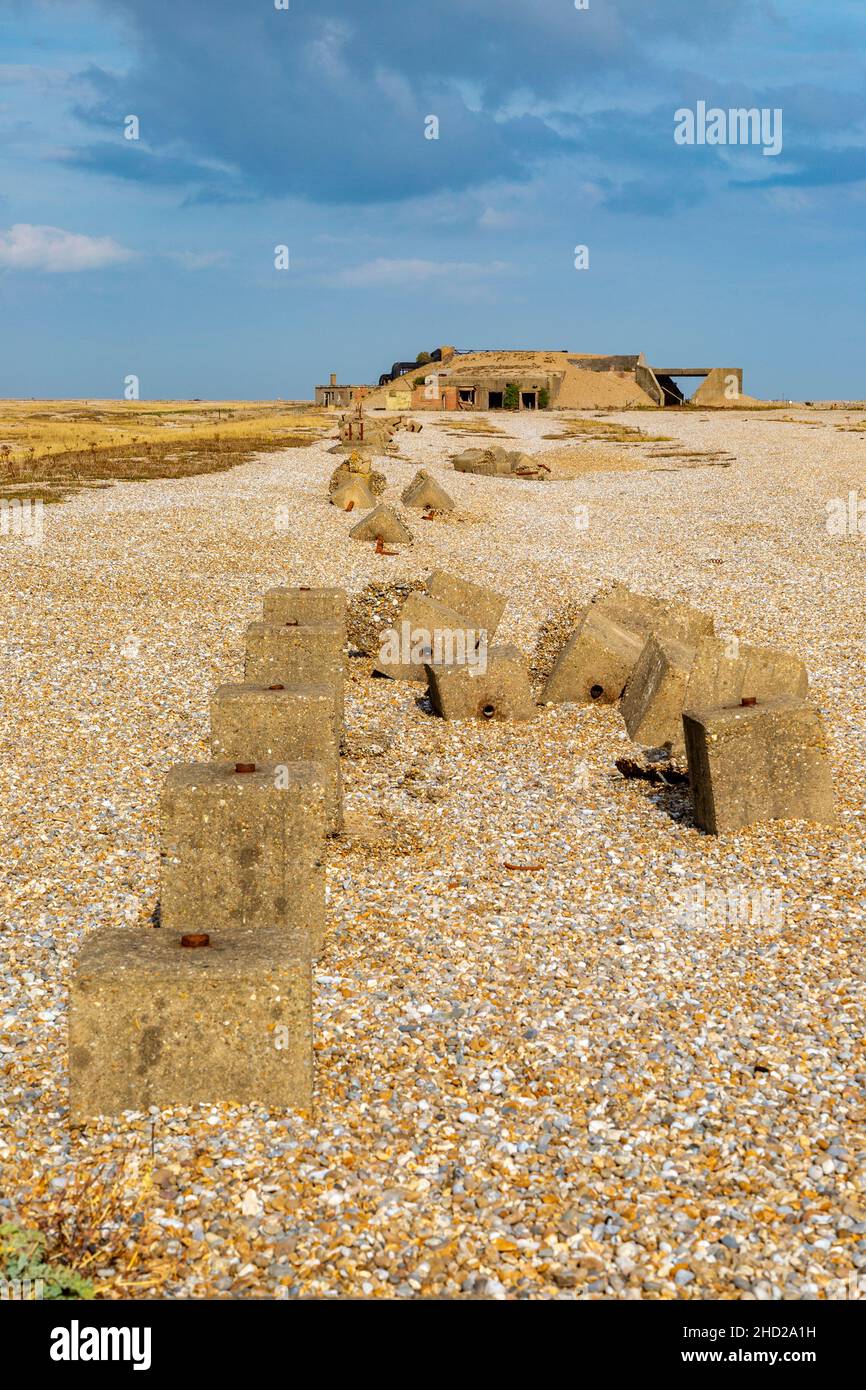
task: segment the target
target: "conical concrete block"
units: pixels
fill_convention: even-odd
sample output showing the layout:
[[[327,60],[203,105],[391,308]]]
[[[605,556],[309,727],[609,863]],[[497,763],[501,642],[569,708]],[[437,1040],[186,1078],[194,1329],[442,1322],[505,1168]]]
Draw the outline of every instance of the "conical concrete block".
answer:
[[[332,504],[345,511],[367,512],[376,506],[375,497],[361,477],[346,479],[334,492],[330,498]]]
[[[454,501],[441,485],[429,474],[421,469],[403,492],[401,500],[405,506],[418,509],[429,508],[442,511],[450,511],[455,509]]]
[[[357,540],[374,542],[380,538],[384,543],[403,544],[411,544],[413,539],[411,533],[391,507],[381,504],[358,522],[350,531],[350,537]]]

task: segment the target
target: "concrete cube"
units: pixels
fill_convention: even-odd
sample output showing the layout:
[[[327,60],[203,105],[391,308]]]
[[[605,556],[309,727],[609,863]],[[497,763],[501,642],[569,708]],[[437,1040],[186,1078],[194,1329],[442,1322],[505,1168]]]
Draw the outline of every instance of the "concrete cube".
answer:
[[[831,823],[835,820],[833,786],[826,735],[820,713],[806,702],[792,697],[779,697],[752,705],[684,711],[683,719],[694,815],[698,826],[712,834],[731,832],[757,822],[771,820],[803,820]]]
[[[408,595],[392,628],[385,629],[380,635],[379,648],[373,670],[396,679],[422,681],[426,679],[425,666],[431,659],[446,660],[473,660],[479,643],[486,640],[464,615],[418,591],[414,591]]]
[[[166,776],[161,799],[161,926],[174,933],[243,927],[280,928],[287,942],[318,955],[323,941],[325,892],[323,858],[326,782],[321,766],[307,762],[294,762],[280,766],[256,766],[254,771],[237,771],[234,762],[174,766]]]
[[[69,1021],[70,1104],[73,1122],[158,1107],[229,1103],[309,1110],[313,1100],[311,968],[308,952],[293,948],[281,930],[236,928],[211,932],[209,945],[189,950],[174,931],[104,926],[89,934],[80,950],[71,983]]]
[[[514,646],[504,644],[487,647],[485,669],[464,664],[429,664],[426,669],[429,695],[434,711],[442,717],[451,720],[485,719],[494,720],[529,720],[539,712],[531,696],[527,657]]]
[[[338,587],[277,586],[265,592],[263,600],[263,621],[281,624],[295,622],[301,625],[312,623],[335,623],[340,626],[344,645],[346,626],[348,600],[346,590]]]
[[[644,747],[668,747],[674,754],[682,754],[685,750],[682,728],[682,715],[690,672],[695,659],[695,648],[653,633],[646,641],[623,693],[620,707],[630,738]]]
[[[738,705],[744,696],[764,700],[782,696],[806,698],[809,687],[808,675],[804,663],[792,654],[774,649],[757,647],[724,639],[707,637],[699,640],[696,646],[696,656],[690,672],[685,704],[691,708]]]
[[[712,635],[714,629],[713,617],[677,600],[664,600],[652,596],[634,593],[621,583],[616,583],[608,594],[594,599],[590,610],[645,638],[653,632],[693,646],[700,636]]]
[[[488,643],[492,642],[506,605],[506,599],[492,590],[441,570],[435,570],[429,577],[425,586],[427,595],[463,615],[475,629],[486,630]]]
[[[345,627],[338,622],[283,623],[267,621],[250,623],[246,630],[245,684],[269,686],[280,684],[288,686],[312,683],[329,685],[335,689],[334,726],[337,737],[342,745],[344,710],[344,662],[343,651]]]
[[[232,763],[283,764],[300,760],[318,763],[326,782],[325,816],[327,833],[336,833],[342,827],[342,792],[340,750],[334,727],[336,692],[332,686],[309,684],[268,688],[258,685],[223,685],[213,693],[210,704],[211,750],[214,761]]]
[[[619,699],[643,648],[644,642],[640,636],[599,614],[591,606],[580,625],[568,640],[556,660],[542,691],[542,703],[588,703],[611,704]]]

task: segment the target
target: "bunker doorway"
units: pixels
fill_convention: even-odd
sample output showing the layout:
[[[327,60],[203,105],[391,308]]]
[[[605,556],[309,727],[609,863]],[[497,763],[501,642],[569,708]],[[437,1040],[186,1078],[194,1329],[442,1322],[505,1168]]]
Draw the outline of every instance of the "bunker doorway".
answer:
[[[489,391],[488,396],[488,409],[504,409],[504,393],[501,391]]]
[[[521,409],[528,409],[533,410],[537,408],[537,392],[533,391],[523,391],[521,394]]]

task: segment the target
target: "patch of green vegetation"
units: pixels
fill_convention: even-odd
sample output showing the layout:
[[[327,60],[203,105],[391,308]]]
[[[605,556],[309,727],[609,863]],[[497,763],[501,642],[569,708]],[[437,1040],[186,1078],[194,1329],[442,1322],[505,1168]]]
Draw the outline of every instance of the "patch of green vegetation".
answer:
[[[11,1223],[0,1224],[0,1279],[4,1288],[11,1286],[12,1291],[22,1290],[21,1296],[40,1297],[46,1300],[85,1300],[94,1298],[94,1290],[91,1282],[63,1264],[52,1264],[45,1257],[45,1237],[40,1231],[24,1229]]]
[[[517,410],[519,406],[520,393],[518,384],[513,382],[507,382],[505,388],[503,402],[504,408],[508,410]]]

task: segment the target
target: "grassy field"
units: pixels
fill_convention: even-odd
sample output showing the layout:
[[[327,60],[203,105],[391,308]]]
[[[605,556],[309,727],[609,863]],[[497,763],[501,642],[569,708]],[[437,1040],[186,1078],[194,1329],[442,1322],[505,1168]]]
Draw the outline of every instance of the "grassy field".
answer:
[[[55,500],[82,486],[103,486],[115,481],[175,477],[228,469],[260,453],[306,445],[332,428],[327,414],[306,402],[82,401],[0,400],[0,495],[42,496],[45,501]]]

